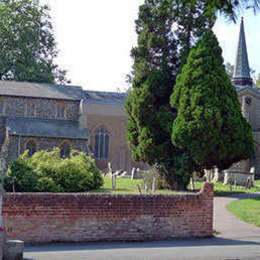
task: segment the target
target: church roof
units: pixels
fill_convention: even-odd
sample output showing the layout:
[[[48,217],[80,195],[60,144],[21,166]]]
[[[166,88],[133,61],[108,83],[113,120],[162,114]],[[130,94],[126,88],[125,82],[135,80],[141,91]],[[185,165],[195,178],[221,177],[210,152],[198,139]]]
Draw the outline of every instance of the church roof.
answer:
[[[238,93],[241,91],[248,89],[252,91],[259,96],[260,96],[260,89],[257,87],[253,85],[235,85],[235,87]]]
[[[238,44],[236,57],[234,73],[233,76],[232,81],[234,85],[252,85],[253,82],[250,76],[250,69],[248,59],[247,49],[245,37],[243,16],[242,16],[240,27],[239,39]]]
[[[58,138],[79,139],[88,139],[90,133],[86,129],[79,127],[78,122],[66,120],[51,120],[32,118],[6,118],[6,126],[10,128],[10,134],[13,135],[29,136],[38,137],[51,137]]]
[[[122,105],[124,104],[127,97],[127,93],[110,92],[94,91],[88,90],[84,90],[84,101],[88,103],[92,103],[111,104]]]
[[[60,99],[67,100],[80,100],[82,93],[82,88],[75,86],[70,86],[58,85],[42,83],[20,82],[14,81],[0,81],[0,95],[17,96],[27,97],[42,98]]]

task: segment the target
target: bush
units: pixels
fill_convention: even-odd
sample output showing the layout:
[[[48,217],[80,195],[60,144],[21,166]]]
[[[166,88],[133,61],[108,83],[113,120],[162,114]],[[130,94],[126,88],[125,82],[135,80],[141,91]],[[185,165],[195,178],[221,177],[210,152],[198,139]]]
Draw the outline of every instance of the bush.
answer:
[[[151,170],[143,171],[143,177],[144,181],[149,188],[150,189],[152,189],[153,179],[155,176],[156,180],[156,189],[170,189],[170,188],[164,177],[161,175],[159,173],[156,169],[149,169]]]
[[[93,159],[82,152],[74,151],[71,152],[70,158],[60,158],[60,152],[59,148],[55,148],[51,151],[37,151],[32,157],[28,157],[28,153],[27,151],[16,160],[12,161],[9,167],[7,176],[5,179],[5,189],[12,192],[14,184],[15,191],[28,192],[83,192],[98,188],[103,185],[103,180],[101,173],[95,165],[95,163]]]
[[[22,159],[24,158],[20,157],[16,160],[11,162],[8,169],[7,174],[7,176],[4,181],[5,189],[8,191],[13,191],[13,187],[14,187],[16,192],[35,191],[35,185],[37,182],[38,176],[28,164],[28,161]]]

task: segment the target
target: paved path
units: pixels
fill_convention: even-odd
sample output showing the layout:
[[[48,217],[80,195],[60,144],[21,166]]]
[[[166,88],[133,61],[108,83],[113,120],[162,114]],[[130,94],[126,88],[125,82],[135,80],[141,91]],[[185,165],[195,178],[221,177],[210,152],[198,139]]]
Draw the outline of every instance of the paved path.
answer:
[[[102,243],[72,244],[54,244],[43,246],[25,247],[24,260],[81,260],[85,259],[98,260],[151,260],[155,259],[164,260],[170,259],[179,260],[241,260],[260,260],[260,229],[246,223],[242,222],[236,217],[227,211],[226,206],[229,202],[238,199],[234,197],[217,197],[214,201],[214,227],[219,233],[215,238],[207,239],[178,240],[166,241],[160,241],[137,243]],[[238,197],[241,198],[245,197],[245,195]]]
[[[245,222],[240,221],[237,217],[229,212],[226,207],[229,203],[238,199],[260,196],[260,193],[253,194],[242,194],[236,197],[235,196],[231,197],[214,197],[214,229],[219,232],[218,237],[227,238],[238,238],[236,239],[247,237],[260,237],[260,229],[252,225]]]

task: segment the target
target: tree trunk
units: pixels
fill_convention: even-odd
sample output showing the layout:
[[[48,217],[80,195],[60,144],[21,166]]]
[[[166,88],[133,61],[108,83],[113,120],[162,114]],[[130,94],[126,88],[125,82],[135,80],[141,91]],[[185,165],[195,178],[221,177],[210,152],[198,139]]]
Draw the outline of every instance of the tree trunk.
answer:
[[[167,177],[167,175],[165,178],[170,190],[179,191],[186,191],[187,189],[187,187],[188,183],[185,183],[181,181],[179,181],[175,179],[171,176]]]

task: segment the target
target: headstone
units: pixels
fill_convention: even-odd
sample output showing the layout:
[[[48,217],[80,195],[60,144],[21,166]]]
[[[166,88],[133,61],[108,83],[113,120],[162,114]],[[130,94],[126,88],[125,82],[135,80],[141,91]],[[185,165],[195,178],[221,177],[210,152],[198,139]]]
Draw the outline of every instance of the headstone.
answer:
[[[152,185],[152,193],[154,194],[156,190],[156,178],[154,175]]]
[[[190,179],[191,189],[192,190],[194,190],[195,189],[194,182],[193,174]]]
[[[119,176],[122,177],[126,177],[127,176],[127,172],[125,171]]]
[[[113,174],[112,177],[112,190],[115,191],[116,189],[116,174]]]
[[[112,169],[111,164],[112,163],[108,162],[108,170],[107,174],[108,176],[112,176],[113,172],[112,174]]]
[[[132,169],[131,176],[131,180],[133,180],[134,179],[136,170],[134,166]]]

